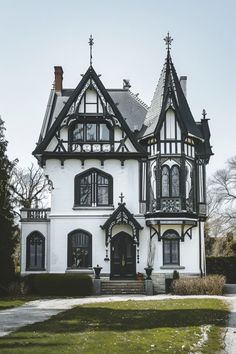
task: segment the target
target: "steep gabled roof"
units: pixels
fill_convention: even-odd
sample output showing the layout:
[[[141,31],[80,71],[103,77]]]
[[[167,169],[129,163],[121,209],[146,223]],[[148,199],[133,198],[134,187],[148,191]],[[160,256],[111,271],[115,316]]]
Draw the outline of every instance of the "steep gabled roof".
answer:
[[[174,105],[174,109],[180,113],[178,118],[182,123],[187,133],[197,138],[202,139],[202,135],[193,117],[191,112],[187,101],[182,89],[174,66],[170,54],[168,50],[167,57],[158,82],[151,104],[144,121],[144,125],[143,129],[142,138],[153,135],[160,123],[168,106],[169,101]]]
[[[45,133],[44,137],[41,133],[38,144],[36,148],[33,152],[34,155],[40,154],[44,152],[53,137],[56,133],[70,109],[72,105],[76,100],[79,95],[88,81],[92,79],[95,83],[102,94],[104,98],[110,105],[116,117],[126,132],[127,135],[134,146],[139,152],[146,154],[146,153],[142,146],[138,143],[136,139],[122,115],[119,109],[108,92],[105,88],[92,66],[90,66],[75,89],[73,90],[68,99],[63,101],[63,105],[61,105],[62,108],[59,113],[55,120],[52,123],[52,119],[50,116],[48,121],[44,125]],[[53,101],[51,97],[51,105],[53,105]]]

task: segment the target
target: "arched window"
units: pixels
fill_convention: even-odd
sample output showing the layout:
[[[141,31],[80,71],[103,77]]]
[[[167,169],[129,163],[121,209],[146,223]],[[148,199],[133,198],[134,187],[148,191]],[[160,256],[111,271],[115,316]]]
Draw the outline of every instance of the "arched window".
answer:
[[[178,234],[175,230],[169,230],[164,233],[163,238],[163,265],[179,265],[179,242],[180,238]]]
[[[163,167],[162,165],[161,180],[161,187],[162,197],[179,197],[180,193],[180,179],[179,166],[175,165],[173,165],[170,169],[168,165],[164,165]]]
[[[75,177],[75,206],[83,206],[87,207],[98,206],[108,206],[112,205],[113,201],[113,181],[112,176],[96,169],[91,169],[87,171],[80,174]]]
[[[68,268],[87,268],[92,266],[92,235],[86,231],[82,230],[83,229],[79,229],[71,232],[68,236]]]
[[[28,235],[26,242],[27,245],[26,250],[26,270],[43,270],[45,266],[45,239],[43,235],[39,232],[35,231]]]
[[[169,167],[167,166],[163,166],[162,169],[162,197],[169,197],[170,191],[170,184]]]
[[[179,184],[180,180],[179,175],[179,167],[175,165],[171,168],[171,196],[174,197],[178,197],[179,195]]]

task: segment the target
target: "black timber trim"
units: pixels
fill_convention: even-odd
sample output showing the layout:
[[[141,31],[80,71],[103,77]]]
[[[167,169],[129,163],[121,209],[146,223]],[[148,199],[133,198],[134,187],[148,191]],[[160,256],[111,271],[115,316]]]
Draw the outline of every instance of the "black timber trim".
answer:
[[[198,220],[199,218],[197,214],[193,213],[180,212],[170,213],[165,213],[161,211],[159,212],[155,211],[157,212],[149,213],[147,213],[144,215],[146,219],[150,219],[151,218],[155,219],[156,218],[162,218],[163,220],[163,221],[167,218],[171,218],[181,220],[186,218],[187,219],[191,219]]]
[[[122,161],[133,159],[136,160],[140,160],[140,158],[144,157],[143,154],[139,153],[118,153],[114,152],[104,153],[88,153],[72,152],[74,153],[68,152],[45,152],[39,156],[37,156],[37,158],[41,167],[45,165],[45,161],[48,159],[56,159],[60,160],[75,159],[83,161],[91,159],[97,159],[102,161],[112,159],[116,159]]]
[[[41,143],[40,142],[33,152],[33,156],[42,153],[47,147],[62,122],[66,116],[71,106],[78,96],[82,90],[84,86],[89,79],[93,79],[99,89],[103,95],[105,99],[110,105],[116,117],[119,121],[134,146],[137,150],[145,155],[147,154],[145,150],[136,140],[132,132],[123,118],[119,110],[115,104],[96,73],[92,66],[90,66],[73,92],[69,98],[48,132]]]

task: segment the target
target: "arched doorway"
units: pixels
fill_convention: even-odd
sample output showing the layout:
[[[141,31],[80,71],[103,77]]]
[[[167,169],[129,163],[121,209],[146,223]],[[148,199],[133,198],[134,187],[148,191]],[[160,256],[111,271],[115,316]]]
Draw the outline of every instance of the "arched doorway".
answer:
[[[124,232],[120,232],[111,239],[111,276],[110,274],[111,279],[134,279],[136,275],[136,246],[133,241],[134,241],[132,237],[128,234]]]

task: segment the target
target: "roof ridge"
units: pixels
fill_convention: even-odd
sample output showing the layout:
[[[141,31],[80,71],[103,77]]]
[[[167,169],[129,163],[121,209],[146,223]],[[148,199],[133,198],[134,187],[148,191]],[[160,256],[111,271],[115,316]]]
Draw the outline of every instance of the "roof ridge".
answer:
[[[130,90],[128,90],[128,93],[139,103],[146,109],[148,110],[149,108],[149,106],[135,94]]]

